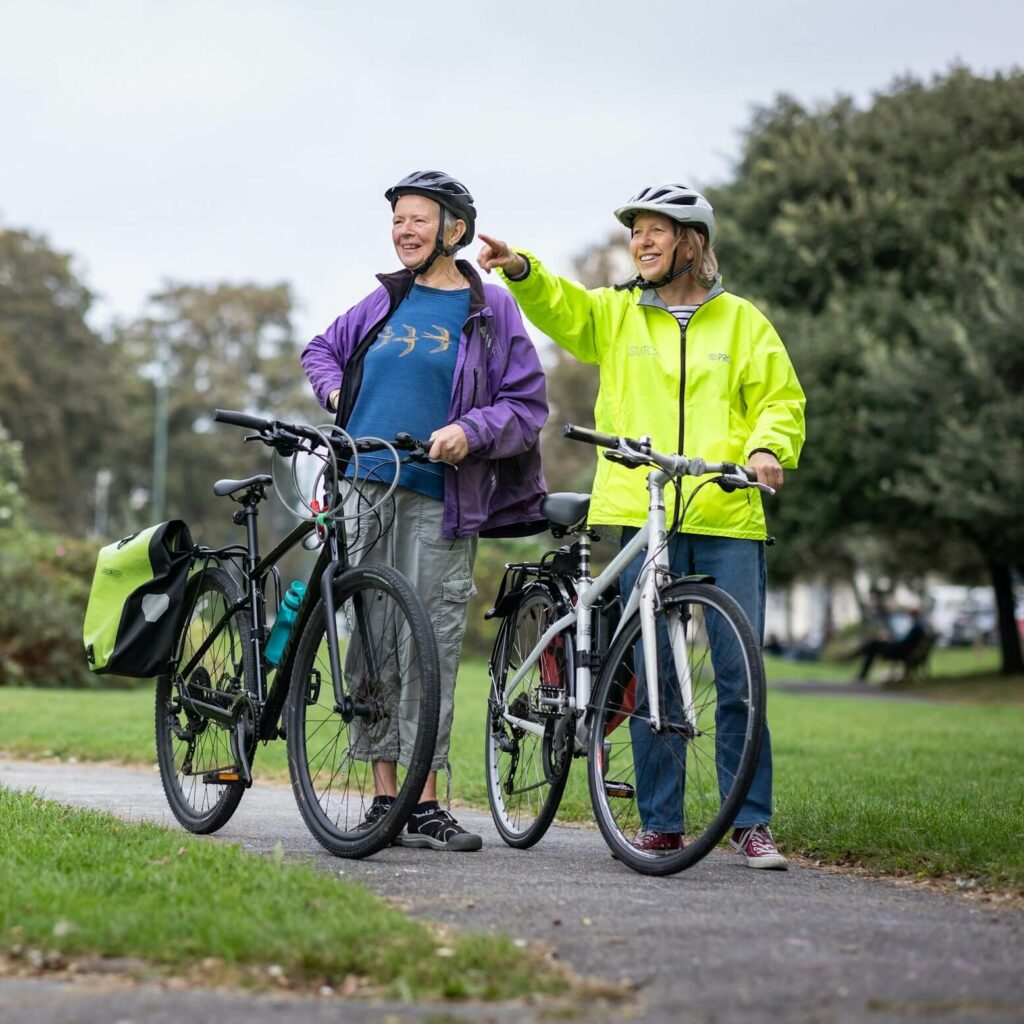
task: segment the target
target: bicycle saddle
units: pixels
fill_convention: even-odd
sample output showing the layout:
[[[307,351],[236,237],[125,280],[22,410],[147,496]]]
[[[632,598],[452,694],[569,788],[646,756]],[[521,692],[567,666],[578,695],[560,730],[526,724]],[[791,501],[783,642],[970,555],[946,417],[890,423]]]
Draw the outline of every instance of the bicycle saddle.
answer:
[[[549,522],[553,526],[565,529],[572,527],[586,519],[591,498],[590,494],[566,492],[549,494],[542,502],[541,513]]]
[[[214,492],[216,496],[225,496],[254,485],[259,484],[270,487],[273,478],[266,474],[259,474],[243,479],[228,479],[218,480],[214,486]]]

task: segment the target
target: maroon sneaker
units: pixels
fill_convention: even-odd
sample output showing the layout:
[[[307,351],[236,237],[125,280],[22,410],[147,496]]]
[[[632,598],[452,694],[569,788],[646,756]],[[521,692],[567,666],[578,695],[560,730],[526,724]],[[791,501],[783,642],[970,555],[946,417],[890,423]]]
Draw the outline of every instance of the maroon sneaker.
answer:
[[[787,870],[789,861],[778,851],[768,825],[758,824],[747,828],[735,829],[729,843],[730,847],[745,858],[747,867],[774,870]]]
[[[641,829],[630,844],[638,851],[658,855],[664,855],[681,849],[685,846],[681,833],[670,833]]]

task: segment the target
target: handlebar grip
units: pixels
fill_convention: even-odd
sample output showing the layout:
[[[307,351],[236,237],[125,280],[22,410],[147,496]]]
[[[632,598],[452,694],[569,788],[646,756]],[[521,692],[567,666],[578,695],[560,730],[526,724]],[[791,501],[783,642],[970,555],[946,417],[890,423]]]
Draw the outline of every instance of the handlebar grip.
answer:
[[[563,428],[563,434],[566,438],[608,448],[617,448],[619,444],[619,437],[612,435],[606,434],[571,424],[565,424]]]
[[[230,410],[216,409],[213,417],[215,421],[252,429],[262,432],[268,430],[273,426],[270,420],[237,411]]]
[[[738,465],[737,470],[745,476],[752,483],[757,481],[757,476],[756,472],[748,467]]]
[[[309,426],[302,424],[295,424],[280,422],[275,425],[282,430],[312,442],[315,445],[323,445],[323,439],[318,431]]]

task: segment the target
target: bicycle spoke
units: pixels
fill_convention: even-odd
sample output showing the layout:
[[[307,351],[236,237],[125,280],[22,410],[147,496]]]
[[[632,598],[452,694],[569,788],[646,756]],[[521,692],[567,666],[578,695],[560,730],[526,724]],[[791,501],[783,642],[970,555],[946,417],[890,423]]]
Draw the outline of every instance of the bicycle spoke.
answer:
[[[429,769],[436,734],[438,693],[436,651],[429,622],[409,584],[393,570],[375,566],[349,570],[338,583],[337,620],[343,701],[339,702],[334,690],[322,604],[318,605],[300,642],[288,711],[289,766],[299,807],[314,836],[332,853],[360,857],[380,848],[394,835],[418,798]],[[395,764],[401,805],[397,811],[363,826],[376,792],[374,763]],[[320,678],[320,687],[310,687],[310,679]]]
[[[561,711],[545,701],[568,696],[571,673],[571,639],[559,634],[510,692],[505,692],[545,632],[559,616],[559,604],[544,586],[536,585],[526,591],[499,632],[491,662],[494,672],[488,705],[485,760],[492,817],[505,843],[522,848],[535,844],[546,831],[557,810],[567,777],[572,751],[571,713],[566,705]],[[545,729],[544,739],[505,719],[505,714]]]
[[[647,672],[641,645],[639,615],[626,625],[609,658],[609,668],[598,687],[591,716],[590,773],[591,794],[601,831],[618,857],[640,872],[664,875],[694,864],[720,841],[737,812],[752,778],[763,713],[763,679],[757,647],[748,623],[733,600],[713,586],[680,582],[667,587],[658,613],[658,664]],[[689,720],[667,629],[660,624],[674,606],[686,624],[684,654],[691,683],[691,716]],[[641,830],[684,834],[683,848],[655,853],[637,850],[631,843]],[[658,685],[661,729],[652,725],[648,687]],[[728,721],[726,699],[737,724],[721,728]]]
[[[237,771],[230,730],[197,711],[192,699],[217,703],[219,695],[239,693],[244,687],[252,656],[243,638],[249,634],[248,613],[238,610],[231,618],[223,619],[237,599],[237,589],[229,574],[214,566],[193,578],[189,611],[175,645],[179,666],[189,669],[186,678],[176,671],[158,678],[156,693],[156,724],[158,759],[164,788],[173,813],[186,828],[197,832],[211,832],[222,826],[232,814],[245,788],[241,782],[212,781],[213,777]]]

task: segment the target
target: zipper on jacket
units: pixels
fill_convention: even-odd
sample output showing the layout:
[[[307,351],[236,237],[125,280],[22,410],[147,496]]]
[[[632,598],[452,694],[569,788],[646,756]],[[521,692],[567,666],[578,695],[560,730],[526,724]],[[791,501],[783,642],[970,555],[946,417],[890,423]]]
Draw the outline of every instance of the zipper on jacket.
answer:
[[[679,324],[680,338],[680,384],[678,453],[685,454],[685,394],[687,370],[686,363],[686,328]],[[676,485],[676,506],[673,518],[673,525],[677,530],[682,528],[683,508],[683,491],[681,479]]]

